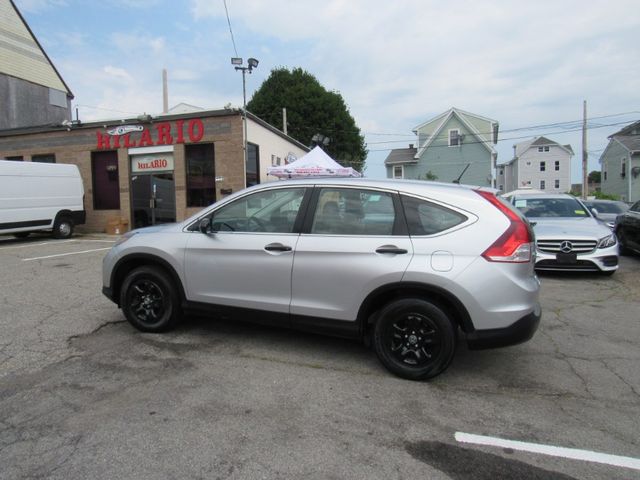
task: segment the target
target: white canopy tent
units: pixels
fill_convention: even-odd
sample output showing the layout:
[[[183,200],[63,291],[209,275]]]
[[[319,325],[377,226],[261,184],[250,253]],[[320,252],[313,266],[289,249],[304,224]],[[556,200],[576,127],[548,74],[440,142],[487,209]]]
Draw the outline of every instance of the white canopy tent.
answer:
[[[267,174],[275,176],[279,178],[298,178],[314,176],[345,177],[361,177],[360,173],[350,167],[343,167],[325,153],[320,147],[317,146],[305,155],[297,160],[287,165],[281,166],[273,166],[267,168]]]

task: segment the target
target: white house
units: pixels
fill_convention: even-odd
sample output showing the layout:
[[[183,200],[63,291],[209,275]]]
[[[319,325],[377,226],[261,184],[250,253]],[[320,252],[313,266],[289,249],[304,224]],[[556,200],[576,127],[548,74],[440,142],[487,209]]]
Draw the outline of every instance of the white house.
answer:
[[[515,190],[524,187],[528,187],[551,193],[561,193],[571,191],[571,161],[574,153],[570,145],[562,145],[545,137],[540,136],[514,145],[514,158],[508,162],[497,166],[497,188],[504,192]]]

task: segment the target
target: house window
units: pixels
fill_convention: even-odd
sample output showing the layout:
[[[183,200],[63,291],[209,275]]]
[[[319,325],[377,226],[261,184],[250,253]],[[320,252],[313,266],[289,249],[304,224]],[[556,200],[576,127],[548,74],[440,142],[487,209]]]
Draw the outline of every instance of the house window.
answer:
[[[555,161],[555,171],[559,171],[560,169],[560,161]]]
[[[32,158],[32,162],[49,163],[56,163],[55,156],[54,154],[43,154],[39,155],[33,155]]]
[[[545,180],[541,180],[540,183],[540,187],[538,187],[542,190],[544,190],[546,185],[546,184]]]
[[[93,196],[93,205],[95,210],[120,210],[120,204],[119,177],[117,151],[103,151],[99,152],[92,152],[91,157]]]
[[[449,146],[459,146],[460,144],[460,139],[459,130],[457,129],[451,129],[453,130],[449,130]]]
[[[276,157],[273,153],[271,156],[271,165],[273,166],[277,166],[276,159]]]
[[[504,171],[501,167],[501,169],[499,169],[499,175],[504,175]]]
[[[397,165],[393,167],[393,178],[396,179],[400,179],[404,178],[403,170],[403,166],[401,165]]]
[[[603,180],[606,181],[607,179],[607,175],[606,164],[603,164]]]
[[[246,187],[256,185],[260,183],[259,174],[260,169],[259,164],[259,149],[258,145],[252,143],[248,143],[247,146],[246,174]]]
[[[555,179],[555,183],[554,185],[555,189],[559,189],[560,187],[560,181],[559,179]]]
[[[621,164],[621,177],[623,177],[623,179],[626,175],[626,158],[623,158]]]
[[[187,207],[200,207],[207,206],[215,202],[216,198],[215,185],[215,169],[214,164],[215,156],[213,143],[204,143],[202,144],[189,144],[185,146],[185,153],[187,176],[186,180],[187,188]]]
[[[546,163],[545,161],[541,161],[540,164],[540,171],[542,172],[546,171]]]
[[[499,185],[499,190],[502,191],[504,191],[504,188],[502,184]]]
[[[549,152],[549,146],[540,146],[542,147],[538,147],[538,152]]]

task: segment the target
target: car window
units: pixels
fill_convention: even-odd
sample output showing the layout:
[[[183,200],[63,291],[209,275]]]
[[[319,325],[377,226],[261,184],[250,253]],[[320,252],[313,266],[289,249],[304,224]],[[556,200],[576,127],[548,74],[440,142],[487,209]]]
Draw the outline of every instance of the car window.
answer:
[[[599,203],[590,202],[583,202],[590,208],[595,208],[599,213],[616,214],[624,213],[627,209],[626,205],[619,203],[610,202],[612,203],[598,202]]]
[[[640,201],[639,201],[634,204],[633,205],[630,209],[632,211],[636,212],[640,212]]]
[[[321,188],[311,230],[312,234],[366,235],[392,235],[396,217],[392,195],[385,192],[370,191],[366,190],[337,188]]]
[[[527,218],[581,217],[590,217],[590,215],[580,202],[576,199],[572,198],[531,198],[521,199],[516,198],[515,203],[516,208],[522,211]]]
[[[222,207],[214,212],[211,221],[212,231],[259,232],[292,233],[297,215],[304,196],[304,188],[297,188],[293,189],[277,189],[250,194]]]
[[[406,196],[401,197],[407,220],[410,235],[429,235],[436,234],[454,227],[466,221],[467,217],[460,213],[440,205],[424,200]]]

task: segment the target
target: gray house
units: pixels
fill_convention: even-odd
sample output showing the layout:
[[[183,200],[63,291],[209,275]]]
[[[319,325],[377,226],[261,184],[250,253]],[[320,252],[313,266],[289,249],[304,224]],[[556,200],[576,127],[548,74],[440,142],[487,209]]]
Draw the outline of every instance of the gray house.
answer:
[[[513,145],[515,157],[507,163],[498,165],[496,177],[497,181],[496,188],[504,192],[515,190],[521,188],[531,188],[552,193],[563,193],[571,190],[571,161],[574,154],[571,145],[562,145],[545,137],[541,136]]]
[[[385,161],[388,178],[432,179],[444,182],[452,182],[458,180],[462,183],[485,186],[492,186],[492,170],[495,166],[497,154],[493,146],[497,143],[499,122],[455,108],[451,109],[419,125],[412,130],[418,136],[418,143],[407,148],[395,149],[391,151]]]
[[[601,166],[601,192],[617,196],[622,200],[628,202],[635,202],[640,200],[640,121],[637,121],[608,137],[610,141],[599,159]]]
[[[60,123],[71,120],[71,102],[73,95],[22,16],[12,0],[0,0],[0,103],[2,107],[0,118],[0,130]]]

